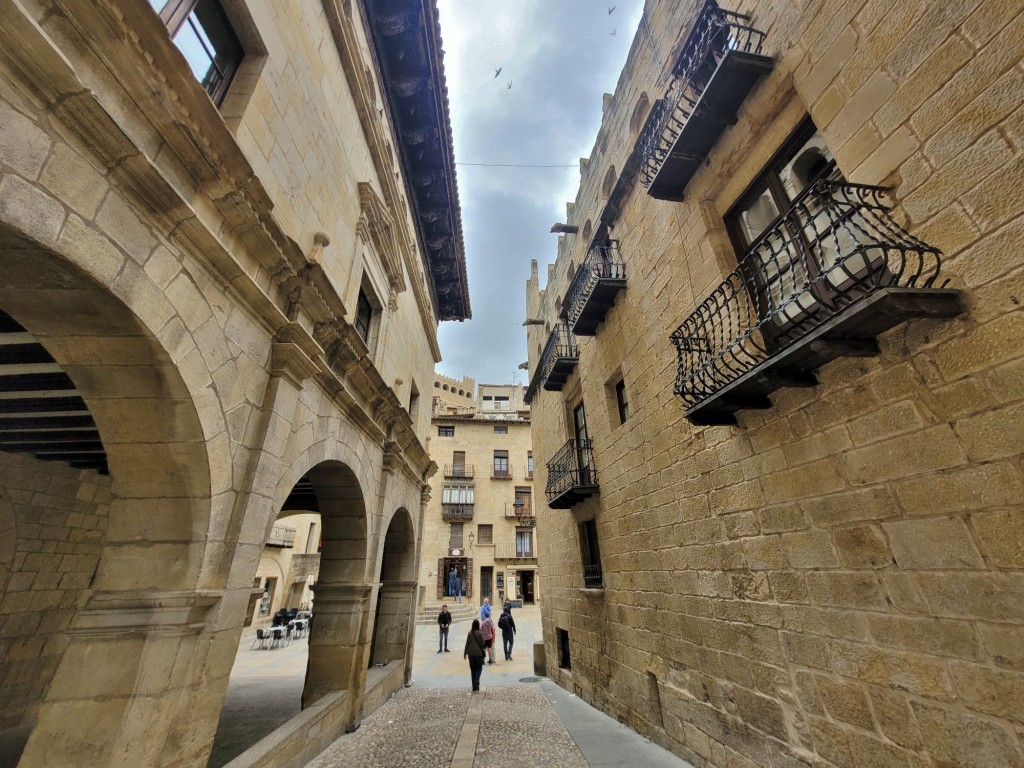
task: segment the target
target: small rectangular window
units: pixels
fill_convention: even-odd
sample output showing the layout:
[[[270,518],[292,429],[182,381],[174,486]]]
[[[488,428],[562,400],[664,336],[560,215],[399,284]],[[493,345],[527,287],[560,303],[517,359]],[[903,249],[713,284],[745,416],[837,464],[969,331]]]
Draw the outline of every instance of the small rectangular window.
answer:
[[[516,556],[522,558],[531,558],[535,556],[533,550],[532,529],[517,529],[516,534]]]
[[[590,589],[603,588],[603,576],[601,566],[596,523],[593,519],[579,522],[578,527],[583,573],[584,587]]]
[[[494,426],[493,430],[495,434],[508,434],[508,427],[504,425],[500,426]]]
[[[438,426],[438,437],[454,437],[455,433],[455,426]]]
[[[528,478],[532,478],[534,473],[534,459],[532,451],[528,451],[527,464]]]
[[[623,424],[629,419],[629,404],[626,396],[624,380],[620,380],[615,386],[615,393],[620,423]]]
[[[477,543],[482,544],[493,544],[493,524],[479,524],[477,532]]]
[[[568,631],[560,628],[556,628],[556,633],[558,641],[559,653],[559,667],[571,671],[570,645]]]
[[[451,523],[449,546],[451,548],[461,548],[463,545],[463,533],[464,523]]]
[[[500,478],[505,478],[510,477],[508,450],[495,450],[493,460],[493,477]]]
[[[373,310],[371,302],[362,289],[358,293],[355,321],[355,326],[358,333],[365,343],[369,344],[371,323],[373,316]]]

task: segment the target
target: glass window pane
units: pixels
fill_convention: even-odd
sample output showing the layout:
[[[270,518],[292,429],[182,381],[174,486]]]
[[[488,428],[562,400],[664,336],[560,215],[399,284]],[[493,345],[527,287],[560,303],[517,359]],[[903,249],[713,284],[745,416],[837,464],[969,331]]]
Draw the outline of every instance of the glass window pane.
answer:
[[[195,77],[205,85],[212,68],[213,62],[195,28],[191,23],[185,23],[174,40],[175,44],[184,55]]]
[[[797,199],[810,185],[814,181],[821,177],[829,164],[834,164],[834,159],[822,136],[816,132],[794,155],[791,159],[783,165],[778,174],[790,203]]]
[[[781,213],[766,186],[751,202],[738,211],[736,219],[739,233],[743,239],[743,244],[746,248],[755,241]]]

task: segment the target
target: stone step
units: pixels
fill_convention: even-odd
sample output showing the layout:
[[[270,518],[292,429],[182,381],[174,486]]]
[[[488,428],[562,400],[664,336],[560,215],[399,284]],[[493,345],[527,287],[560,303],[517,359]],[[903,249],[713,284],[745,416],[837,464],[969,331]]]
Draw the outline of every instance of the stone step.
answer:
[[[448,603],[449,611],[452,615],[453,623],[470,620],[479,617],[479,606],[469,603],[463,603],[459,604]],[[421,608],[417,614],[416,621],[417,625],[426,625],[436,623],[441,607],[440,602],[439,604]]]

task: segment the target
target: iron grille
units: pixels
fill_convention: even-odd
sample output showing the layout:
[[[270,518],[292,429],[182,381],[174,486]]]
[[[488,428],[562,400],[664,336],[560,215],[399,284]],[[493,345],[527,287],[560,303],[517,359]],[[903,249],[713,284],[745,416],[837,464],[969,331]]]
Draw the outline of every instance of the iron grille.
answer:
[[[576,337],[564,322],[558,322],[550,334],[540,358],[534,377],[525,395],[525,403],[530,404],[539,387],[560,389],[565,380],[578,360],[579,352]]]
[[[939,275],[941,252],[909,234],[896,222],[882,199],[884,188],[826,180],[814,183],[779,220],[752,245],[737,267],[670,336],[679,357],[674,392],[691,408],[789,345],[817,329],[840,312],[885,287],[931,288]]]
[[[474,504],[458,503],[442,503],[442,519],[446,521],[468,521],[473,519]]]
[[[618,240],[606,240],[592,245],[591,246],[583,263],[577,271],[567,293],[565,304],[567,308],[568,323],[570,327],[574,326],[581,313],[588,298],[601,279],[626,279],[626,266],[621,257]]]
[[[600,564],[582,565],[584,585],[585,588],[603,588],[603,574]]]
[[[650,186],[693,112],[716,68],[728,51],[739,51],[761,55],[765,34],[745,24],[750,16],[724,10],[713,0],[708,0],[700,12],[672,71],[672,79],[665,95],[655,106],[639,140],[644,160],[642,180],[646,188]]]
[[[585,487],[593,487],[597,485],[597,477],[593,459],[592,440],[573,440],[568,441],[548,463],[548,478],[545,492],[548,499],[550,501],[576,488]]]
[[[466,464],[446,464],[444,468],[444,476],[447,478],[474,478],[474,466]]]

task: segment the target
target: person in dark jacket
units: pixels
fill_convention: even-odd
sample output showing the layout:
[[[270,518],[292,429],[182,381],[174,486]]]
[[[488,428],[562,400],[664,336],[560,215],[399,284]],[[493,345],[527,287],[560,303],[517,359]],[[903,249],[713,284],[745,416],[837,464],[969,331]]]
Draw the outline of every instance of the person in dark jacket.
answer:
[[[448,645],[448,641],[449,629],[452,622],[452,617],[446,604],[442,606],[437,619],[439,624],[439,648],[438,653],[445,652],[449,652]]]
[[[485,654],[484,641],[481,633],[479,620],[474,620],[468,634],[464,651],[464,658],[468,658],[471,673],[472,691],[476,692],[480,690],[480,680],[484,663]]]
[[[505,659],[512,660],[512,651],[516,630],[516,626],[511,614],[510,607],[506,607],[498,620],[498,628],[501,629]]]

